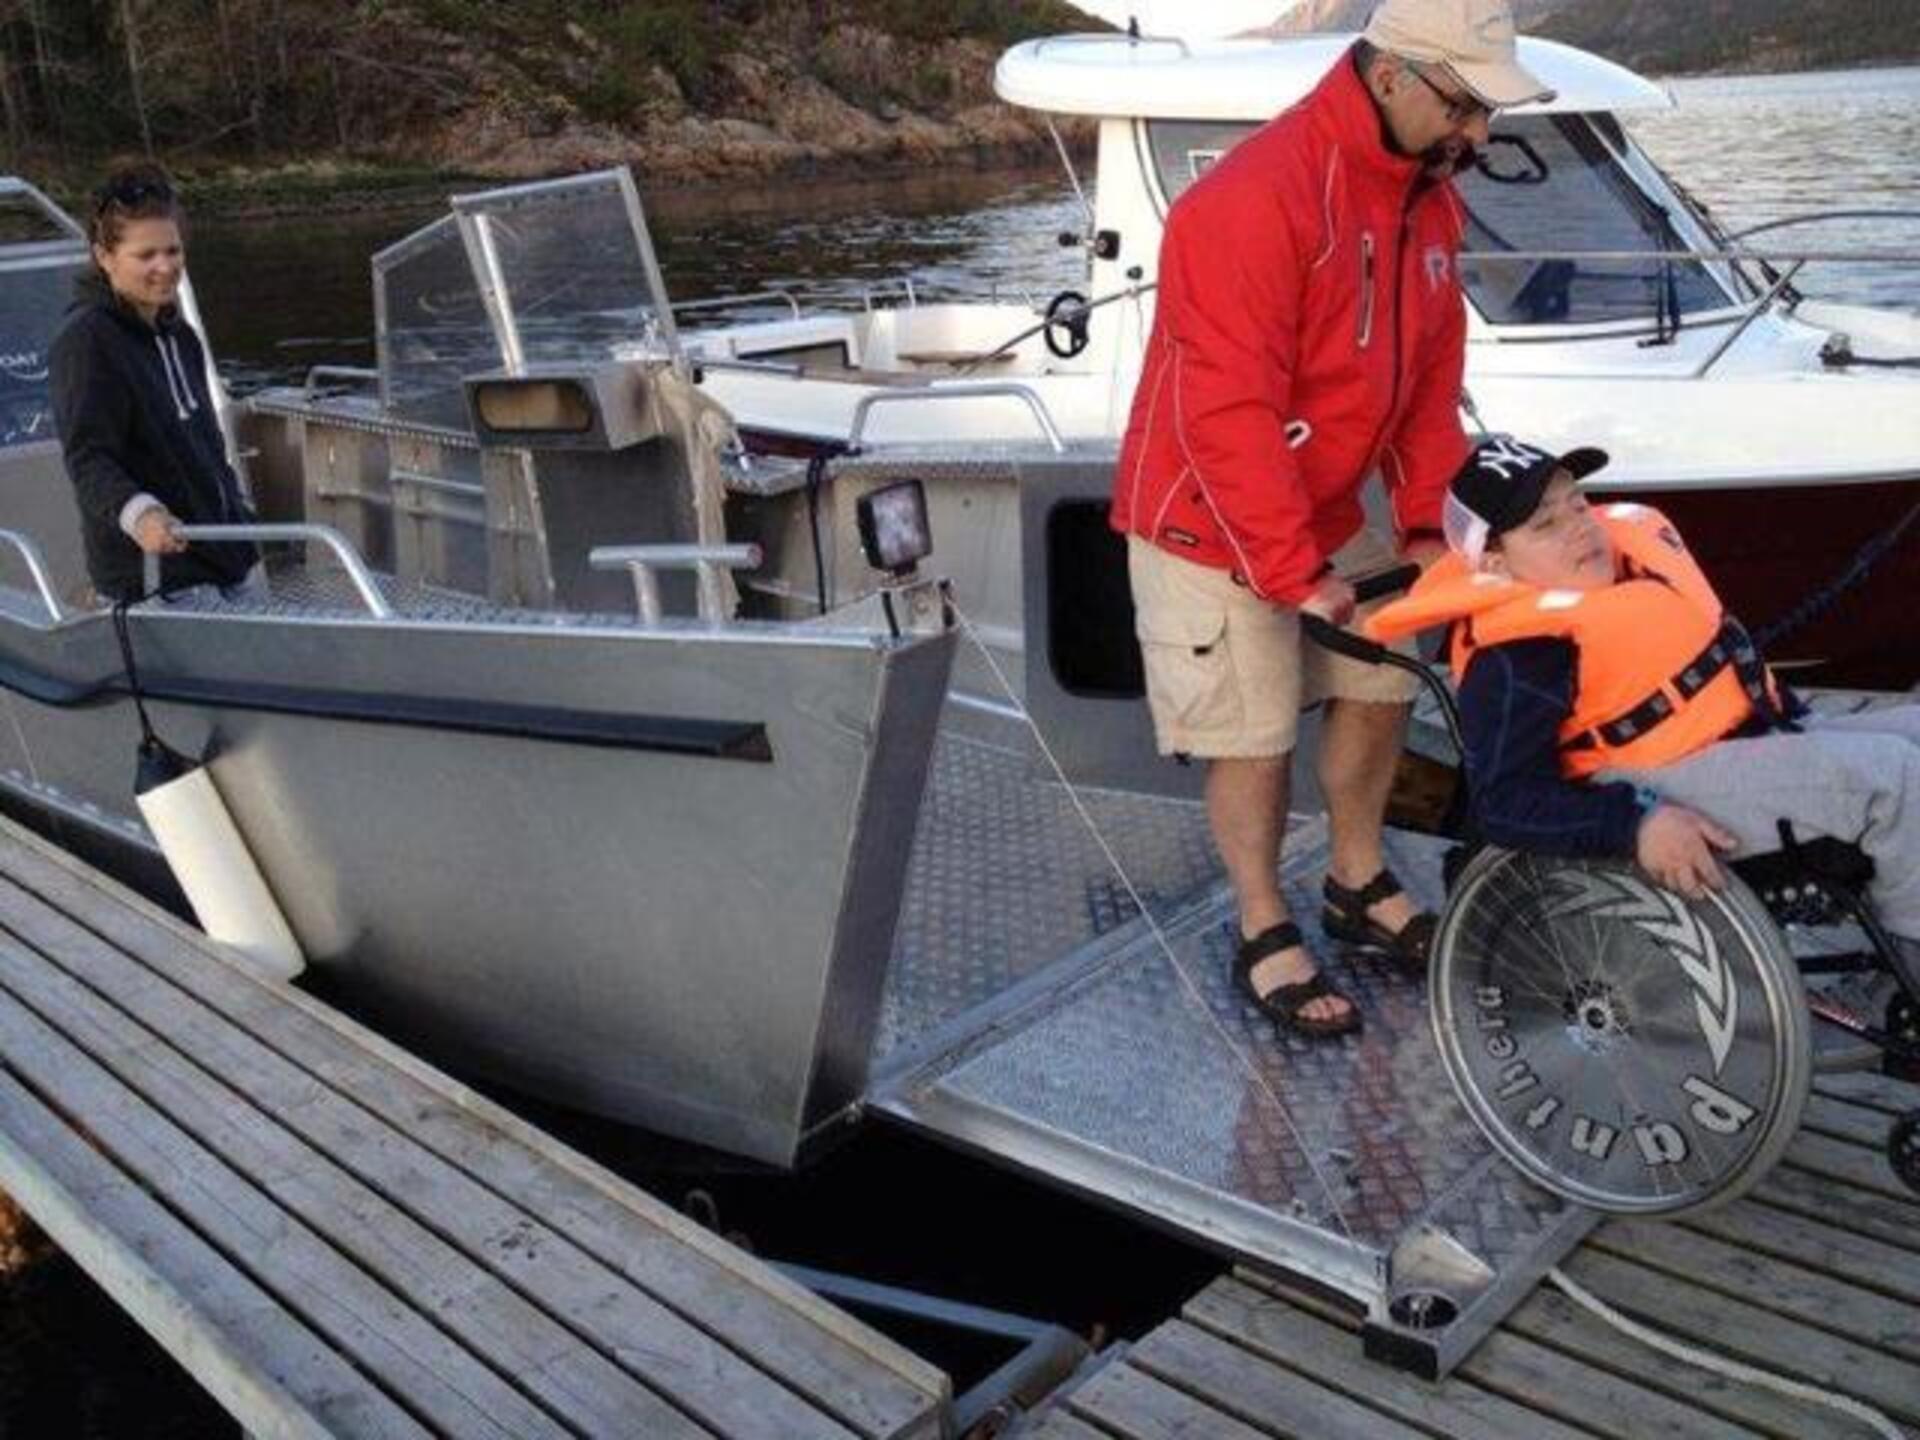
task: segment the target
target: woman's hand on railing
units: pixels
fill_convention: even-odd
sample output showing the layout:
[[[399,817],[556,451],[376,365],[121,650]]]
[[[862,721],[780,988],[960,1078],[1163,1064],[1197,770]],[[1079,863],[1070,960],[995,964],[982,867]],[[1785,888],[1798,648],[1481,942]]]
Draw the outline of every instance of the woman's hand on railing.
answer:
[[[178,533],[178,521],[164,505],[155,504],[141,512],[132,525],[134,541],[144,553],[155,555],[178,554],[188,550],[188,541]]]

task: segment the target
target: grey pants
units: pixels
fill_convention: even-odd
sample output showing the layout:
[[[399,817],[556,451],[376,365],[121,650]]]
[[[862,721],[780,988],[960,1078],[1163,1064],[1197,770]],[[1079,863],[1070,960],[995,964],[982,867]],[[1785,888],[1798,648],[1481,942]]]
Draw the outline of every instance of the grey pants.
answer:
[[[1778,849],[1777,820],[1788,819],[1802,837],[1828,835],[1858,843],[1877,866],[1871,897],[1886,928],[1910,942],[1920,941],[1920,704],[1907,704],[1853,715],[1808,718],[1804,732],[1721,742],[1681,762],[1656,769],[1610,771],[1599,778],[1629,780],[1708,817],[1738,837],[1742,855]]]

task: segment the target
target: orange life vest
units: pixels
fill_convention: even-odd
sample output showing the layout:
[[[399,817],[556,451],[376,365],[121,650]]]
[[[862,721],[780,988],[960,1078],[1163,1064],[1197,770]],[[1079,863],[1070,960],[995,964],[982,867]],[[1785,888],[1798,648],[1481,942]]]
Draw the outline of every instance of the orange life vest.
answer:
[[[1451,663],[1456,677],[1479,648],[1530,638],[1565,638],[1576,646],[1577,668],[1574,703],[1559,732],[1561,773],[1576,779],[1613,767],[1646,768],[1672,763],[1717,741],[1778,699],[1771,680],[1740,624],[1727,615],[1711,585],[1666,518],[1649,507],[1625,503],[1602,506],[1598,516],[1613,545],[1623,579],[1596,590],[1551,590],[1472,570],[1453,554],[1431,566],[1408,595],[1377,610],[1363,625],[1370,638],[1386,641],[1444,624],[1454,624]]]

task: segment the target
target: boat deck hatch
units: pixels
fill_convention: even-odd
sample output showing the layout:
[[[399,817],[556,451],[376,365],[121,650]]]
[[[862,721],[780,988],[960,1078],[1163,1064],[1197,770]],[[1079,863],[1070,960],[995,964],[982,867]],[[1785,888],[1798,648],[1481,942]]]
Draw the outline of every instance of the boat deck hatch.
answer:
[[[1101,792],[1080,796],[1155,917],[1159,933],[1145,922],[1064,788],[1041,777],[1026,756],[946,733],[917,840],[883,1025],[872,1106],[894,1120],[1187,1233],[1245,1262],[1302,1276],[1341,1291],[1368,1311],[1371,1343],[1430,1373],[1445,1373],[1591,1227],[1591,1217],[1526,1182],[1495,1155],[1456,1100],[1431,1036],[1423,986],[1326,942],[1313,924],[1327,844],[1319,821],[1295,829],[1286,874],[1289,901],[1337,980],[1366,1012],[1363,1034],[1318,1044],[1284,1035],[1239,998],[1228,980],[1233,908],[1214,861],[1201,808],[1193,802]],[[1392,862],[1415,895],[1438,899],[1440,850],[1430,842],[1394,839]]]

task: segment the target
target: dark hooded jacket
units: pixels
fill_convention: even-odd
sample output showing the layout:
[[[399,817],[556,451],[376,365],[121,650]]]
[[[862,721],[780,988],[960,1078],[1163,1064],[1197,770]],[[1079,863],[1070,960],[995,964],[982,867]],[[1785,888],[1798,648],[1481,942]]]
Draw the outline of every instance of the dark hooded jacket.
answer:
[[[136,494],[149,493],[185,524],[251,523],[254,518],[228,460],[206,380],[202,345],[192,327],[170,306],[151,325],[113,293],[101,275],[92,271],[78,281],[78,296],[50,350],[51,396],[56,425],[79,504],[89,572],[96,590],[107,599],[134,599],[143,593],[143,553],[119,526],[122,509]],[[226,585],[242,580],[258,558],[252,545],[195,543],[185,553],[161,557],[162,590],[207,583]]]

